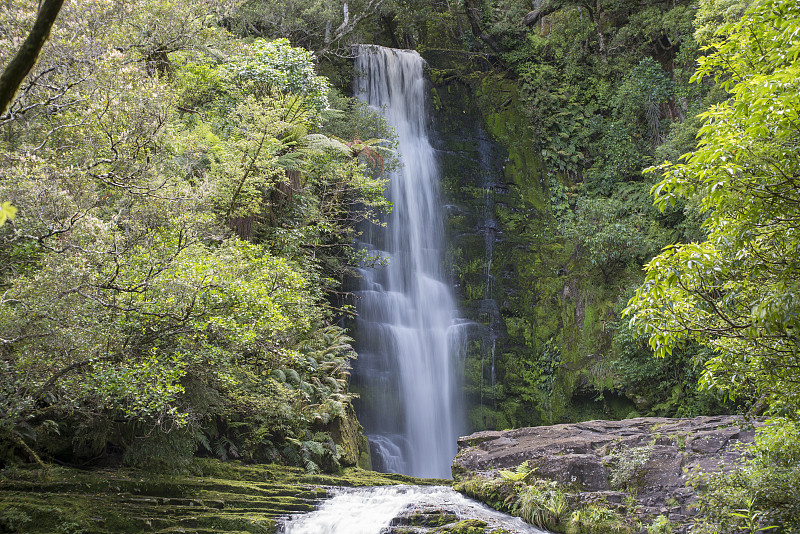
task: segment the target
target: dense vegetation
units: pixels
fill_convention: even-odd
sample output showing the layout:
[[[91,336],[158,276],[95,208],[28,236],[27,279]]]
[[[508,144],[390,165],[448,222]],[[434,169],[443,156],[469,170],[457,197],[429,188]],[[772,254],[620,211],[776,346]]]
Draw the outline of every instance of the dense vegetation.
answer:
[[[695,20],[696,2],[654,3],[640,6],[621,2],[542,2],[530,13],[525,3],[505,2],[502,9],[483,9],[476,26],[464,26],[464,38],[475,49],[490,54],[503,71],[472,83],[478,87],[477,106],[488,124],[488,131],[509,148],[503,190],[495,193],[495,212],[500,231],[491,264],[469,265],[477,254],[466,246],[462,255],[468,259],[459,268],[468,299],[486,298],[486,273],[493,279],[489,295],[498,302],[501,318],[495,383],[490,377],[494,358],[484,357],[469,368],[468,380],[484,399],[470,417],[473,424],[500,428],[599,417],[617,418],[639,414],[689,416],[737,409],[714,392],[698,391],[697,384],[708,351],[692,342],[661,360],[654,359],[642,336],[629,328],[620,313],[642,279],[640,267],[666,245],[704,239],[703,214],[696,199],[681,202],[660,213],[648,194],[658,177],[642,173],[642,169],[691,151],[700,122],[695,115],[726,96],[719,84],[690,82],[700,50],[700,26],[707,18],[718,24],[717,7],[705,4]],[[483,38],[469,39],[479,28]]]
[[[0,230],[2,269],[0,438],[3,460],[44,458],[75,463],[103,460],[180,465],[198,451],[220,457],[299,463],[313,470],[359,460],[347,378],[352,351],[347,334],[334,324],[346,311],[334,297],[356,253],[350,248],[356,225],[386,209],[379,156],[370,168],[358,158],[366,139],[390,135],[380,117],[332,90],[327,79],[315,74],[314,55],[283,40],[242,42],[220,25],[230,14],[223,3],[115,3],[70,2],[36,66],[2,119],[2,197],[19,211]],[[24,34],[35,9],[23,1],[2,12],[3,58]],[[349,429],[350,453],[346,453],[342,425]]]
[[[410,0],[189,2],[113,2],[82,0],[66,4],[37,64],[0,120],[0,460],[183,464],[195,453],[300,464],[311,470],[355,463],[361,455],[347,382],[348,360],[355,356],[339,320],[350,313],[340,288],[360,253],[350,247],[359,224],[386,210],[382,178],[391,161],[374,140],[392,137],[380,117],[338,91],[350,83],[349,44],[363,42],[417,48],[429,59],[435,113],[460,96],[458,113],[476,117],[507,156],[491,209],[501,234],[493,253],[458,243],[450,253],[463,304],[494,333],[473,341],[465,368],[473,430],[636,415],[684,416],[737,411],[774,417],[757,442],[753,460],[734,474],[698,480],[707,532],[798,524],[798,328],[798,70],[800,10],[792,0],[685,0],[634,3],[617,0],[467,0],[452,2]],[[15,0],[0,12],[0,61],[4,66],[33,24],[35,3]],[[445,192],[474,212],[484,208],[486,190],[447,180],[460,174],[445,168]],[[499,302],[496,316],[478,309],[485,299]],[[437,62],[442,50],[469,61]],[[451,217],[454,236],[470,225]]]

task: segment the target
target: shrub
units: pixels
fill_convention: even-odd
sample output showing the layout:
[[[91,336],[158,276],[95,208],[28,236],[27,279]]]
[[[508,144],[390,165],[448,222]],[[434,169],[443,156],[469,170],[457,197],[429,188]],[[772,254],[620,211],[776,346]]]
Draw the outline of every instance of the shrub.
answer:
[[[633,447],[622,449],[617,456],[616,460],[616,464],[613,468],[610,482],[612,487],[616,489],[637,489],[641,484],[643,476],[646,474],[646,465],[653,451],[653,447],[649,446],[642,447]]]
[[[569,507],[564,491],[554,482],[537,481],[534,485],[524,487],[520,492],[513,511],[523,519],[528,522],[542,528],[552,530],[560,530],[569,513]]]
[[[702,473],[694,475],[692,483],[698,494],[698,517],[694,532],[700,534],[744,530],[748,532],[771,531],[777,525],[781,525],[781,532],[797,532],[800,526],[800,426],[797,422],[775,418],[772,423],[760,430],[750,451],[752,459],[728,473]]]
[[[655,518],[655,519],[651,525],[647,527],[648,534],[672,534],[675,525],[665,516],[660,515]]]
[[[619,513],[606,506],[600,505],[591,505],[577,510],[572,513],[566,529],[567,534],[628,534],[633,532]]]

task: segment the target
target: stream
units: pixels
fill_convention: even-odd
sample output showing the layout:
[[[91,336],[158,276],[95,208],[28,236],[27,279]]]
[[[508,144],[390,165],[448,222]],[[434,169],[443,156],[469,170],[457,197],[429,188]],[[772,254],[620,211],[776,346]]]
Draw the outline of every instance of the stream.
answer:
[[[486,523],[485,531],[519,534],[545,534],[545,532],[530,525],[517,518],[497,511],[483,504],[468,498],[445,486],[390,486],[367,488],[331,488],[328,493],[334,496],[323,502],[317,510],[309,513],[290,517],[283,523],[281,532],[285,534],[390,534],[397,532],[432,532],[436,528],[429,522],[427,528],[419,524],[427,518],[432,521],[442,518],[444,513],[454,523],[459,520],[475,519]]]

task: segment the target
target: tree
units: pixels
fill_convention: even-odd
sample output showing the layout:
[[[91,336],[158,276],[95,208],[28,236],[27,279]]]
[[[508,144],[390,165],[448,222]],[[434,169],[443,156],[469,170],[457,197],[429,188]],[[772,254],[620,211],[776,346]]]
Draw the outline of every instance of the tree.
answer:
[[[800,5],[792,0],[763,0],[738,21],[721,26],[709,48],[711,53],[702,59],[694,79],[699,82],[712,76],[730,92],[730,98],[705,113],[697,148],[680,164],[666,163],[650,171],[664,172],[664,179],[651,190],[662,210],[680,200],[699,196],[706,214],[707,241],[670,246],[646,265],[646,279],[626,309],[632,325],[648,335],[655,354],[663,356],[691,338],[715,350],[704,372],[703,384],[732,396],[738,395],[768,401],[775,413],[800,417],[800,200],[800,160],[796,154],[800,143],[800,39]]]
[[[238,14],[237,21],[245,32],[268,38],[288,38],[292,43],[323,53],[333,52],[350,54],[349,45],[363,41],[357,35],[357,30],[360,24],[373,16],[379,9],[384,0],[338,0],[322,2],[310,2],[303,0],[247,0]]]
[[[218,456],[301,463],[309,469],[338,466],[339,455],[326,425],[353,415],[346,379],[353,352],[341,327],[333,326],[343,311],[331,305],[340,280],[333,274],[353,266],[353,225],[388,206],[379,167],[372,174],[347,143],[326,134],[327,123],[339,121],[337,129],[360,140],[388,135],[385,123],[375,124],[375,112],[347,114],[328,109],[328,80],[315,75],[313,54],[282,41],[244,46],[217,24],[217,0],[103,3],[75,0],[66,5],[35,70],[0,122],[0,216],[5,218],[0,235],[0,463],[20,457],[75,461],[117,450],[127,462],[185,462],[199,446]],[[0,31],[21,42],[28,13],[14,2],[0,13]],[[231,219],[251,219],[254,232],[241,232]],[[12,204],[27,216],[13,218]],[[0,54],[11,55],[3,40]]]

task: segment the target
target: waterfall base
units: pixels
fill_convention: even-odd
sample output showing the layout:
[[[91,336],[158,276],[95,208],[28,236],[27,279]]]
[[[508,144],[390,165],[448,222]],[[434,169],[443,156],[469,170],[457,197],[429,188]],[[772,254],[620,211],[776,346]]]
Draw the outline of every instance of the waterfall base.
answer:
[[[377,488],[340,489],[334,497],[323,503],[317,511],[289,518],[283,525],[283,533],[288,534],[398,534],[411,531],[419,533],[434,532],[441,533],[474,532],[516,534],[543,534],[544,532],[514,517],[496,511],[462,495],[447,487],[394,486]]]

